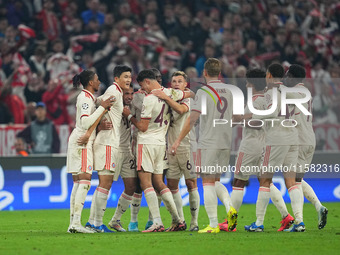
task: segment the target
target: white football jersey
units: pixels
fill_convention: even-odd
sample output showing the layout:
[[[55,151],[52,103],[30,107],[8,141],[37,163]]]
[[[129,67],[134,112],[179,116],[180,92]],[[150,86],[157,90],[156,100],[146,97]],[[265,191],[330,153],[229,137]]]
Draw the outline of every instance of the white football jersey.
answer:
[[[130,151],[131,145],[130,147],[131,141],[131,123],[124,117],[122,117],[120,128],[120,141],[119,150],[123,152],[127,152]]]
[[[150,120],[148,128],[145,132],[138,132],[138,136],[137,138],[138,144],[144,144],[165,145],[166,141],[165,137],[170,123],[170,116],[169,107],[167,103],[159,98],[152,94],[149,94],[144,97],[141,115],[141,119],[148,119]],[[177,90],[169,88],[161,88],[165,94],[171,97],[174,101],[178,101],[184,99],[184,92]]]
[[[244,126],[246,127],[243,127],[242,135],[242,139],[240,144],[239,151],[241,151],[247,154],[254,155],[252,154],[257,154],[262,151],[262,150],[265,146],[265,131],[263,126],[261,129],[255,129],[250,127]],[[252,98],[253,103],[253,107],[258,110],[266,110],[266,103],[263,94],[255,94]],[[248,106],[246,106],[245,110],[245,114],[249,114],[250,112]]]
[[[306,115],[301,112],[299,108],[296,107],[295,118],[297,122],[297,126],[296,127],[298,131],[299,143],[299,145],[311,145],[315,146],[316,144],[315,134],[313,129],[312,122],[313,116],[311,115]],[[305,96],[304,94],[298,93],[287,93],[287,97],[288,99],[290,95],[291,97],[292,98],[304,98]],[[312,99],[306,103],[302,104],[311,114],[312,112]],[[305,88],[303,83],[299,83],[294,87],[303,87]]]
[[[297,130],[294,126],[292,120],[295,120],[295,106],[287,105],[286,110],[286,116],[281,115],[281,94],[280,90],[284,85],[281,84],[277,91],[277,101],[278,103],[275,112],[271,114],[266,116],[253,114],[253,119],[262,119],[265,123],[266,128],[265,141],[266,145],[298,145],[298,134]],[[273,90],[269,90],[264,94],[266,105],[266,109],[271,108],[273,100]]]
[[[121,89],[118,84],[114,83],[112,84],[99,99],[103,100],[107,100],[110,96],[115,96],[115,101],[113,105],[108,112],[104,115],[103,119],[107,118],[106,119],[112,123],[113,128],[109,130],[102,130],[98,133],[96,138],[94,144],[106,145],[117,148],[119,147],[120,139],[120,128],[122,116],[123,108],[123,93]]]
[[[192,111],[202,112],[202,104],[206,103],[207,115],[200,115],[199,133],[198,144],[198,149],[231,149],[232,135],[232,128],[230,124],[232,118],[233,98],[231,93],[227,87],[227,85],[218,80],[210,81],[210,82],[198,90],[192,107]],[[228,124],[219,124],[214,126],[214,120],[218,119],[223,119],[228,121]],[[220,98],[222,103],[222,106],[217,96],[214,91],[216,91]]]
[[[173,118],[171,119],[171,123],[169,127],[168,134],[168,141],[169,149],[178,137],[188,117],[190,117],[190,98],[186,98],[177,103],[184,105],[189,109],[186,113],[182,114],[178,114],[176,111],[172,110],[172,114]],[[186,151],[190,150],[190,133],[194,133],[194,129],[193,128],[187,136],[182,140],[177,150],[180,152],[182,151]]]
[[[99,116],[103,113],[105,109],[103,107],[99,107],[96,111],[96,103],[95,105],[96,100],[92,93],[87,90],[83,89],[77,97],[76,108],[77,113],[76,114],[76,125],[69,138],[69,146],[73,147],[76,146],[77,148],[77,139],[82,136],[87,132],[88,128],[85,128],[82,124],[82,118],[88,117],[94,113],[95,111],[97,117],[93,116],[90,116],[94,118],[93,119],[92,125],[94,123]],[[96,136],[96,132],[94,131],[91,135],[89,139],[89,142],[93,142]]]

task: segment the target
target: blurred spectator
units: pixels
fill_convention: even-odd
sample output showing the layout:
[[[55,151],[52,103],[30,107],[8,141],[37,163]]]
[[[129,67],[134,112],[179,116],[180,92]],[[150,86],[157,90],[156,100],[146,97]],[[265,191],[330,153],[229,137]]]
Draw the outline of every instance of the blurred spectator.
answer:
[[[60,35],[61,29],[59,20],[53,9],[54,9],[54,1],[50,0],[44,0],[43,7],[37,17],[39,21],[40,25],[40,29],[46,33],[48,39],[52,41],[53,40],[57,39]]]
[[[46,61],[45,56],[46,54],[43,48],[41,48],[37,47],[34,52],[34,56],[33,54],[29,59],[28,63],[32,72],[35,73],[37,73],[40,77],[44,78],[46,74]]]
[[[87,0],[86,3],[86,4],[89,9],[81,14],[81,16],[83,20],[85,25],[86,25],[91,21],[89,20],[94,20],[98,21],[99,25],[103,25],[105,17],[105,16],[103,13],[99,12],[100,1],[98,0]]]
[[[5,103],[2,101],[1,94],[0,97],[0,124],[9,124],[14,122],[14,119],[12,114]]]
[[[58,134],[54,125],[51,121],[46,118],[46,107],[44,103],[40,102],[36,105],[36,120],[34,121],[23,130],[17,134],[17,137],[23,138],[26,143],[30,145],[33,154],[40,154],[59,153],[60,147],[60,142]]]
[[[47,112],[47,117],[54,122],[54,124],[58,125],[63,124],[71,124],[71,122],[66,106],[67,108],[67,103],[68,97],[64,92],[63,83],[66,81],[61,81],[57,79],[51,79],[48,84],[47,91],[43,93],[42,100],[43,101],[45,105],[46,103],[45,109]]]
[[[34,73],[33,73],[30,78],[25,88],[24,93],[26,100],[26,102],[34,102],[38,103],[38,102],[42,101],[42,96],[44,93],[46,89],[45,88],[44,83],[42,79],[38,74]]]
[[[23,138],[19,137],[17,137],[14,144],[14,147],[16,151],[16,155],[25,157],[29,155],[27,151],[27,146]]]
[[[210,45],[206,45],[204,49],[204,55],[197,59],[195,66],[197,70],[199,78],[200,76],[201,78],[204,67],[204,65],[205,61],[209,58],[211,58],[215,56],[215,49],[214,47]]]

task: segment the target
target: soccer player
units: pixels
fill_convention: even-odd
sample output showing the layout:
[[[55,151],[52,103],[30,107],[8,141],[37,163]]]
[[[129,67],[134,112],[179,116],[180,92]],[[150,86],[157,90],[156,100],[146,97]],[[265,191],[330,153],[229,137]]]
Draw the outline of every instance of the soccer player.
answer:
[[[229,165],[232,134],[232,127],[229,125],[213,125],[214,119],[223,119],[232,120],[232,108],[233,100],[232,95],[227,86],[218,79],[221,71],[221,64],[219,60],[214,58],[209,58],[205,63],[203,73],[207,84],[200,89],[196,95],[195,102],[192,107],[190,116],[186,121],[180,134],[176,141],[172,144],[171,153],[176,154],[180,143],[184,139],[198,119],[200,119],[200,127],[199,132],[197,164],[200,169],[200,174],[202,178],[204,193],[204,202],[206,211],[210,221],[209,225],[205,229],[197,231],[199,233],[217,233],[221,231],[218,226],[217,213],[217,196],[215,180],[220,177],[221,173],[213,170],[215,166],[223,167]],[[229,226],[229,232],[236,228],[237,221],[237,212],[231,205],[227,210],[227,215]],[[207,114],[201,114],[201,110],[202,105],[206,105]],[[222,104],[219,102],[216,106],[214,101],[219,100],[215,92],[219,95]],[[207,90],[212,96],[206,96]]]
[[[94,226],[97,231],[104,232],[111,232],[103,222],[103,218],[106,208],[109,191],[112,185],[115,170],[118,159],[119,153],[118,151],[120,139],[120,130],[123,108],[123,90],[126,90],[130,88],[131,80],[131,73],[132,69],[130,67],[123,65],[119,65],[114,68],[113,73],[115,82],[108,88],[102,96],[97,99],[103,100],[111,96],[115,97],[115,102],[108,113],[103,117],[113,124],[112,129],[99,131],[93,145],[94,153],[94,169],[98,172],[99,184],[93,196],[92,203],[94,203],[94,209],[95,213],[94,220]],[[121,224],[118,221],[117,224]]]
[[[118,180],[119,174],[122,178],[124,183],[124,190],[119,199],[117,207],[115,212],[110,222],[109,221],[109,226],[119,232],[126,232],[126,230],[121,226],[120,221],[121,217],[128,208],[131,203],[134,194],[136,190],[137,184],[137,173],[135,167],[135,161],[132,155],[130,144],[131,144],[131,125],[127,118],[123,117],[121,122],[120,129],[120,137],[119,154],[117,158],[115,174],[114,175],[114,181]],[[125,107],[129,107],[133,98],[133,88],[131,87],[123,92],[123,102]]]
[[[97,75],[93,71],[87,70],[83,70],[79,75],[75,75],[73,79],[73,84],[76,89],[81,83],[84,88],[78,96],[76,105],[77,109],[76,120],[76,126],[69,137],[67,157],[67,171],[72,174],[74,184],[72,189],[70,201],[70,225],[68,231],[72,233],[78,232],[83,233],[93,233],[93,231],[85,228],[81,225],[81,215],[86,196],[91,184],[91,178],[93,167],[93,152],[92,147],[95,136],[95,132],[92,133],[87,144],[82,146],[78,145],[77,140],[86,133],[89,128],[98,120],[103,116],[104,111],[112,106],[113,97],[109,97],[101,102],[101,104],[96,110],[95,99],[93,95],[98,89],[100,82]]]
[[[258,154],[265,148],[265,130],[261,127],[261,123],[256,123],[253,120],[252,127],[246,124],[243,128],[242,138],[236,160],[236,170],[234,175],[233,190],[231,194],[231,199],[234,207],[238,212],[242,204],[244,188],[251,174],[260,177],[261,154]],[[266,110],[266,103],[264,97],[264,90],[266,86],[266,73],[259,69],[250,69],[246,74],[247,83],[246,86],[252,90],[252,103],[254,108],[260,110]],[[288,212],[281,194],[279,190],[271,182],[270,187],[270,195],[273,202],[280,212],[282,217],[282,225],[278,231],[282,231],[287,228],[293,223],[294,219]],[[219,224],[220,229],[226,229],[226,223]],[[245,115],[250,113],[248,106],[245,109]]]
[[[143,189],[149,208],[153,217],[153,226],[142,232],[164,232],[164,227],[160,215],[157,197],[154,188],[159,192],[166,207],[169,211],[172,217],[173,224],[168,231],[174,231],[184,229],[184,224],[178,215],[177,210],[170,191],[163,181],[163,172],[165,144],[165,138],[169,123],[170,117],[168,113],[169,107],[163,100],[159,99],[154,95],[149,93],[154,90],[161,89],[167,94],[172,96],[175,101],[182,100],[185,95],[182,91],[162,88],[157,81],[154,73],[150,70],[143,70],[138,74],[137,81],[148,94],[144,99],[141,115],[141,120],[139,121],[133,116],[128,108],[124,108],[123,115],[129,119],[139,130],[137,139],[138,143],[137,160],[137,169],[141,187]]]
[[[316,142],[315,135],[312,125],[312,120],[313,116],[304,114],[298,110],[295,114],[297,122],[297,127],[299,139],[299,143],[298,164],[297,170],[296,183],[299,187],[302,193],[315,207],[318,214],[318,228],[321,229],[325,227],[327,220],[328,209],[322,205],[311,186],[307,182],[303,180],[304,173],[309,170],[309,165],[311,164],[315,149]],[[305,69],[301,66],[296,64],[292,64],[289,68],[286,74],[285,83],[286,87],[306,88],[302,82],[306,75]],[[309,110],[310,114],[312,111],[312,104],[311,100],[307,103],[303,104],[304,107]],[[304,97],[299,93],[288,93],[295,98],[299,98]],[[302,203],[303,203],[304,198],[303,196]]]
[[[281,65],[276,63],[269,65],[266,77],[268,90],[265,94],[266,105],[266,109],[271,108],[273,101],[273,87],[277,88],[277,106],[274,112],[270,115],[265,116],[252,114],[244,115],[247,120],[251,115],[253,119],[274,119],[278,120],[266,122],[265,144],[266,146],[262,166],[259,191],[256,206],[256,214],[257,220],[250,225],[245,226],[245,230],[253,232],[262,232],[264,229],[263,223],[266,210],[270,197],[270,186],[275,171],[282,170],[279,168],[284,167],[283,173],[286,185],[291,199],[291,203],[295,219],[295,223],[291,231],[302,232],[306,229],[303,221],[301,192],[295,181],[297,160],[298,156],[298,132],[293,123],[295,115],[295,106],[288,106],[286,117],[281,115],[281,95],[280,91],[283,85],[281,81],[285,72]],[[286,126],[281,125],[282,121],[286,121]],[[285,127],[290,125],[290,127]]]
[[[178,213],[182,221],[184,221],[184,216],[183,212],[182,199],[178,186],[180,177],[184,175],[189,194],[189,201],[191,214],[192,216],[189,231],[199,231],[197,221],[198,217],[200,200],[197,185],[197,176],[194,171],[195,170],[194,157],[192,150],[190,141],[194,141],[196,144],[196,135],[193,128],[188,135],[183,140],[177,149],[178,153],[176,155],[168,154],[169,164],[169,168],[166,173],[167,181],[167,185],[171,191],[177,208]],[[179,135],[186,120],[190,114],[189,110],[191,99],[187,98],[180,101],[178,103],[172,99],[163,92],[159,91],[157,96],[165,101],[172,109],[173,118],[168,131],[168,143],[170,148]],[[187,86],[188,78],[186,74],[180,70],[172,74],[171,81],[171,86],[173,89],[177,89],[184,91]]]

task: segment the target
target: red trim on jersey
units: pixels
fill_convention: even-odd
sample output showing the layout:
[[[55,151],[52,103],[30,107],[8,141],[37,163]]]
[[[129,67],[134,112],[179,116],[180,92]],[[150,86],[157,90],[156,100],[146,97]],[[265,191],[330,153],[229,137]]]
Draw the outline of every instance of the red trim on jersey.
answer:
[[[194,111],[201,113],[201,111],[194,109],[191,110]]]
[[[138,144],[138,151],[137,166],[137,171],[141,171],[142,169],[142,158],[143,144]]]
[[[140,118],[143,119],[150,120],[152,118]]]
[[[84,114],[82,115],[81,115],[80,119],[85,116],[89,117],[88,116],[90,115]]]
[[[271,148],[271,146],[266,146],[265,156],[264,157],[263,166],[268,166],[270,154]]]
[[[181,103],[181,105],[185,105],[188,109],[189,110],[190,109],[188,105],[185,103]]]
[[[87,149],[82,149],[82,154],[81,158],[82,156],[81,165],[81,172],[84,172],[85,174],[87,167]]]
[[[253,95],[252,98],[253,103],[258,97],[264,97],[264,95]]]
[[[103,167],[107,170],[110,170],[111,162],[111,147],[106,145],[106,160],[105,167]]]
[[[92,98],[94,102],[95,100],[92,94],[88,91],[83,89],[82,91],[85,92],[85,96],[89,98]]]
[[[208,82],[208,84],[211,83],[222,83],[222,81],[220,80],[212,80]]]
[[[240,172],[240,168],[242,164],[242,160],[244,155],[244,152],[240,152],[238,156],[237,162],[236,165],[236,172],[234,173],[238,174]]]
[[[113,85],[115,85],[119,91],[121,94],[122,92],[122,91],[120,87],[117,83],[114,82]]]
[[[270,104],[267,109],[269,109],[272,105],[273,104]]]

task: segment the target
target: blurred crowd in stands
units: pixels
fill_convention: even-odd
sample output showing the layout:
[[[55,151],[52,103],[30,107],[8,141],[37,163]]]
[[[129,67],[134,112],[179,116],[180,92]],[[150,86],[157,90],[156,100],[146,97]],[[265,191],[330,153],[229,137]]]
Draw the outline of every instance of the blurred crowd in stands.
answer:
[[[146,68],[158,68],[161,72],[164,86],[168,86],[170,75],[177,70],[184,70],[193,79],[201,76],[205,60],[210,57],[217,57],[223,62],[222,78],[228,82],[244,89],[246,69],[255,67],[266,68],[272,61],[277,61],[287,66],[294,63],[302,64],[307,70],[308,85],[314,97],[314,122],[319,123],[338,123],[340,119],[340,32],[340,2],[335,0],[261,0],[257,1],[205,0],[83,0],[0,0],[0,124],[30,124],[36,117],[37,103],[43,102],[47,118],[57,125],[62,124],[74,125],[75,111],[75,101],[79,91],[72,88],[71,78],[82,69],[93,69],[97,72],[102,83],[101,93],[113,82],[112,70],[116,64],[126,64],[133,68],[133,85],[137,89],[138,85],[135,79],[139,71]]]

